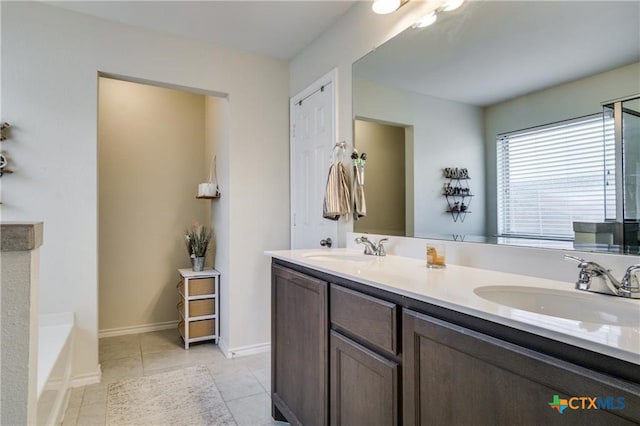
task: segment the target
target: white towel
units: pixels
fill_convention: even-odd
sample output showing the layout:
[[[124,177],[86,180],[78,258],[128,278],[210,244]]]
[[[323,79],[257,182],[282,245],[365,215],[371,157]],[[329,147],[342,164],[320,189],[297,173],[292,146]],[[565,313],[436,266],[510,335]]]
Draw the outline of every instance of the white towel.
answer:
[[[338,220],[341,216],[350,214],[350,204],[349,181],[347,170],[341,162],[337,162],[331,165],[327,181],[324,201],[323,206],[323,217],[332,220]]]
[[[366,203],[364,191],[364,165],[360,164],[353,164],[353,182],[352,193],[353,215],[355,221],[362,217],[366,217]]]

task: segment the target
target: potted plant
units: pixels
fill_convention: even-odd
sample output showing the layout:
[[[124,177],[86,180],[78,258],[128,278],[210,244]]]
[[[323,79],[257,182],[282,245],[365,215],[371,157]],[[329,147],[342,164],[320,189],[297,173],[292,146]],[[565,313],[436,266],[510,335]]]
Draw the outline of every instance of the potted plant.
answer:
[[[205,257],[213,234],[211,230],[202,225],[195,223],[192,227],[185,232],[185,242],[192,264],[193,271],[202,271],[204,268]]]

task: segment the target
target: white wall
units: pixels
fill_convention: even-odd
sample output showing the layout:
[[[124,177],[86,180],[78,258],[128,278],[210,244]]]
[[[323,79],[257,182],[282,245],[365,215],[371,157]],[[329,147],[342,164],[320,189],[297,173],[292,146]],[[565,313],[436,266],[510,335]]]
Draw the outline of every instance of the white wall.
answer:
[[[551,123],[596,113],[602,112],[601,103],[635,94],[640,93],[640,62],[575,81],[536,92],[485,108],[485,125],[487,185],[487,206],[496,206],[496,135],[502,133]],[[496,208],[489,208],[487,212],[487,229],[490,236],[497,232]]]
[[[394,89],[364,80],[354,80],[353,85],[354,98],[353,102],[354,116],[361,118],[366,118],[413,127],[414,201],[414,236],[422,237],[435,234],[460,234],[485,235],[485,200],[484,135],[482,109],[477,107],[461,103]],[[443,184],[449,180],[443,178],[443,171],[445,167],[458,168],[467,168],[472,179],[468,182],[474,196],[471,200],[470,209],[471,213],[467,214],[463,223],[460,219],[455,223],[450,213],[446,213],[447,203],[443,194]]]
[[[15,171],[10,182],[3,179],[3,220],[44,220],[46,245],[41,252],[42,267],[41,294],[43,313],[74,311],[77,319],[75,376],[93,379],[98,371],[97,332],[97,145],[97,76],[102,72],[229,95],[229,141],[218,158],[220,167],[227,174],[223,197],[227,197],[228,215],[223,218],[229,237],[217,250],[229,253],[229,267],[222,279],[222,291],[228,291],[228,305],[220,308],[229,312],[228,331],[222,337],[229,349],[269,342],[269,260],[261,253],[266,249],[287,248],[289,243],[288,204],[288,74],[286,64],[281,61],[100,20],[35,2],[2,2],[2,119],[14,124],[11,145],[6,148],[14,162]],[[256,217],[270,217],[268,228]]]
[[[228,98],[207,96],[205,100],[205,150],[204,161],[206,169],[210,170],[212,156],[216,156],[216,168],[217,182],[221,191],[221,198],[210,201],[201,200],[211,204],[210,220],[215,234],[214,243],[214,254],[213,265],[221,274],[220,306],[231,306],[230,291],[227,291],[229,283],[227,279],[231,270],[231,260],[229,250],[231,239],[230,230],[228,225],[230,221],[230,199],[228,189],[230,171],[227,162],[222,160],[229,157],[229,118],[230,110]],[[220,311],[220,336],[229,336],[231,331],[230,324],[230,317],[231,313],[229,309]]]

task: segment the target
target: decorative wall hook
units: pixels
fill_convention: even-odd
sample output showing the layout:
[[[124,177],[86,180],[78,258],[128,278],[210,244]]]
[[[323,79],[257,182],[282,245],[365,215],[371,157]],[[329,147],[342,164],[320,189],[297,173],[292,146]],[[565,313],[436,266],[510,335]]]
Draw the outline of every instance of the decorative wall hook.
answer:
[[[5,134],[5,130],[7,130],[10,126],[10,124],[6,122],[2,122],[4,123],[0,124],[0,141],[3,141],[7,139],[7,137]]]

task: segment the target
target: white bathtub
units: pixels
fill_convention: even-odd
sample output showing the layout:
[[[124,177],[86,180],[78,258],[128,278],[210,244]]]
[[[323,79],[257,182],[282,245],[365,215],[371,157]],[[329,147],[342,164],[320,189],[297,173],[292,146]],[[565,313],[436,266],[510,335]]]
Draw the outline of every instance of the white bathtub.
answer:
[[[69,400],[73,345],[74,314],[69,312],[64,313],[40,315],[39,320],[38,353],[37,388],[37,425],[60,425]]]

